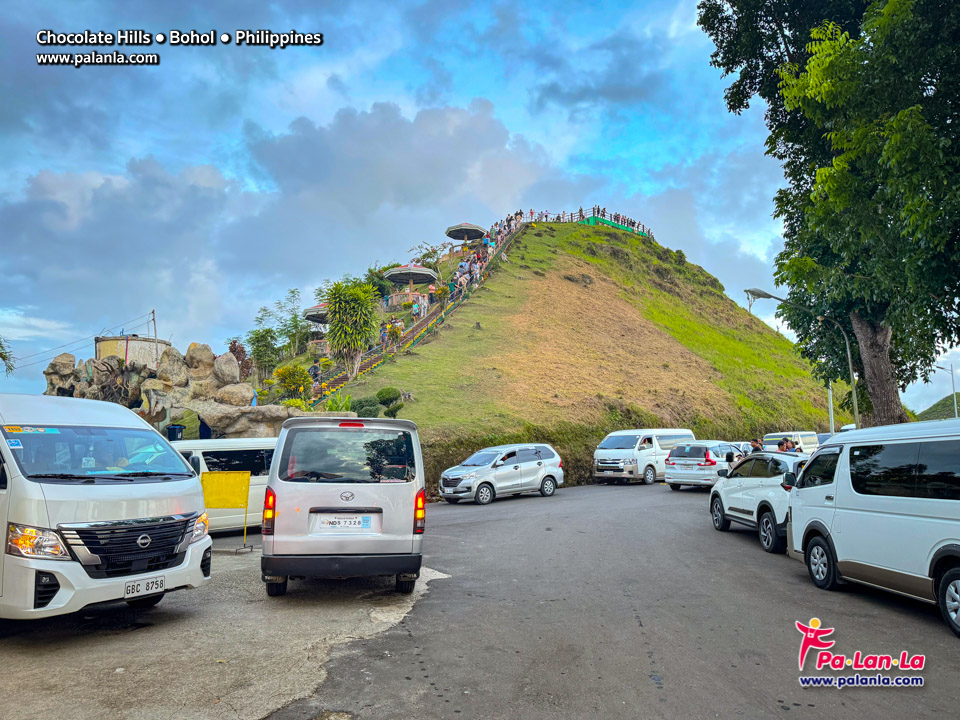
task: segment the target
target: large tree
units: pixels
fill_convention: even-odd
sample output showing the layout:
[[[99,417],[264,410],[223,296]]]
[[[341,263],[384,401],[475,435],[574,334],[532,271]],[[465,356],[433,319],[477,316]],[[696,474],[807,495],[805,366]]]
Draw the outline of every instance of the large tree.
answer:
[[[352,279],[332,283],[326,287],[322,296],[322,302],[327,302],[327,338],[331,355],[344,363],[349,379],[355,378],[358,372],[363,352],[367,350],[375,337],[379,322],[377,309],[379,297],[373,285]]]

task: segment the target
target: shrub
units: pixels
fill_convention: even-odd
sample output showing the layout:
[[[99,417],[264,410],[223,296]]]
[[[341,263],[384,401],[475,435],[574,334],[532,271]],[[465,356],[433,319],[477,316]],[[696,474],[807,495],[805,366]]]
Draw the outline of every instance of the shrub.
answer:
[[[379,416],[380,412],[380,404],[377,397],[372,397],[360,398],[352,402],[352,411],[356,412],[359,417],[375,418]]]
[[[326,405],[326,410],[332,412],[347,412],[351,411],[351,395],[342,395],[340,391],[338,390],[327,398]]]
[[[307,370],[298,365],[285,366],[274,371],[274,378],[280,390],[280,396],[285,399],[290,398],[305,399],[310,396],[312,388],[312,380]]]
[[[413,307],[413,302],[411,301],[405,301],[401,303],[401,308],[404,310],[409,310]]]
[[[376,393],[376,397],[379,403],[385,407],[389,407],[395,404],[401,397],[401,392],[398,388],[392,387],[384,387]]]
[[[248,357],[246,349],[238,337],[230,340],[228,351],[233,355],[238,362],[240,370],[240,376],[241,380],[245,380],[251,375],[253,367],[253,360]]]
[[[385,416],[396,419],[398,413],[404,406],[404,402],[398,402],[388,407],[384,412]]]
[[[302,399],[287,399],[282,401],[278,404],[288,407],[293,407],[301,410],[305,412],[311,412],[312,408]]]
[[[403,332],[399,326],[391,325],[388,329],[387,333],[389,342],[391,345],[395,345],[400,342],[403,335]]]

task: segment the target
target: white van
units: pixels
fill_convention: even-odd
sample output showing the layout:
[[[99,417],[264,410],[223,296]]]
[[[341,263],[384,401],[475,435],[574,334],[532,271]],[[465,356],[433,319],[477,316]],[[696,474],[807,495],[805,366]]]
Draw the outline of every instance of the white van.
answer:
[[[155,606],[168,591],[201,586],[209,581],[211,569],[211,542],[200,482],[190,466],[158,432],[131,411],[114,403],[58,397],[0,394],[0,525],[5,531],[5,549],[0,558],[0,618],[25,619],[72,613],[94,603],[124,600],[135,608]]]
[[[256,527],[261,524],[262,510],[269,471],[278,438],[238,438],[240,439],[194,440],[175,441],[171,444],[188,460],[197,473],[220,471],[249,471],[251,476],[246,517],[247,527]],[[243,529],[245,514],[242,508],[229,509],[207,509],[211,532]]]
[[[689,442],[695,440],[694,434],[690,429],[640,429],[616,431],[607,435],[594,452],[594,467],[593,476],[596,483],[603,484],[610,482],[627,483],[639,478],[646,484],[653,484],[658,478],[663,479],[665,471],[665,461],[670,451],[680,442]]]
[[[819,438],[817,433],[812,431],[785,431],[781,432],[768,433],[763,437],[762,442],[763,450],[770,452],[778,452],[778,442],[783,439],[791,440],[797,447],[799,452],[806,454],[812,454],[819,446]]]
[[[785,477],[784,486],[792,485],[788,531],[789,555],[806,563],[812,582],[822,589],[833,589],[844,581],[855,581],[939,605],[949,628],[960,637],[960,420],[912,423],[850,431],[834,436],[811,457],[798,478]]]
[[[406,419],[290,418],[283,424],[271,469],[265,499],[261,530],[263,543],[261,569],[268,596],[284,595],[290,577],[344,578],[362,576],[395,576],[398,592],[412,593],[421,568],[425,512],[424,466],[416,425]]]

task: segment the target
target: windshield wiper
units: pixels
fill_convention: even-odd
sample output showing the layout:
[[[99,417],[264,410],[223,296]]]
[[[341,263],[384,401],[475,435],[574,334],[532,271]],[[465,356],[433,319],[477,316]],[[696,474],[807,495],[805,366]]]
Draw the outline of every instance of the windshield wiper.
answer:
[[[122,472],[111,475],[111,477],[118,477],[122,478],[127,477],[153,477],[157,476],[178,477],[193,477],[192,473],[174,472],[142,471],[137,472]]]
[[[82,482],[91,481],[93,477],[79,474],[61,473],[36,473],[28,475],[28,477],[33,478],[66,479],[70,479],[80,481]]]

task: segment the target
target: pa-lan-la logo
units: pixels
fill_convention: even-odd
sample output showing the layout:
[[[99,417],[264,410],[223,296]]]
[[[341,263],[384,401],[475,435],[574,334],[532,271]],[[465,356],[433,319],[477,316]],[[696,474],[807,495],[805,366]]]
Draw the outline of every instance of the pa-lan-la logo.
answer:
[[[819,618],[814,617],[806,624],[796,620],[796,627],[803,636],[801,642],[798,660],[798,668],[803,671],[806,658],[811,649],[816,649],[816,670],[827,668],[834,670],[852,669],[857,670],[890,670],[896,668],[907,671],[923,670],[925,665],[925,655],[901,651],[899,655],[866,653],[859,650],[854,651],[852,656],[831,651],[836,641],[826,637],[834,633],[835,628],[823,627]]]

